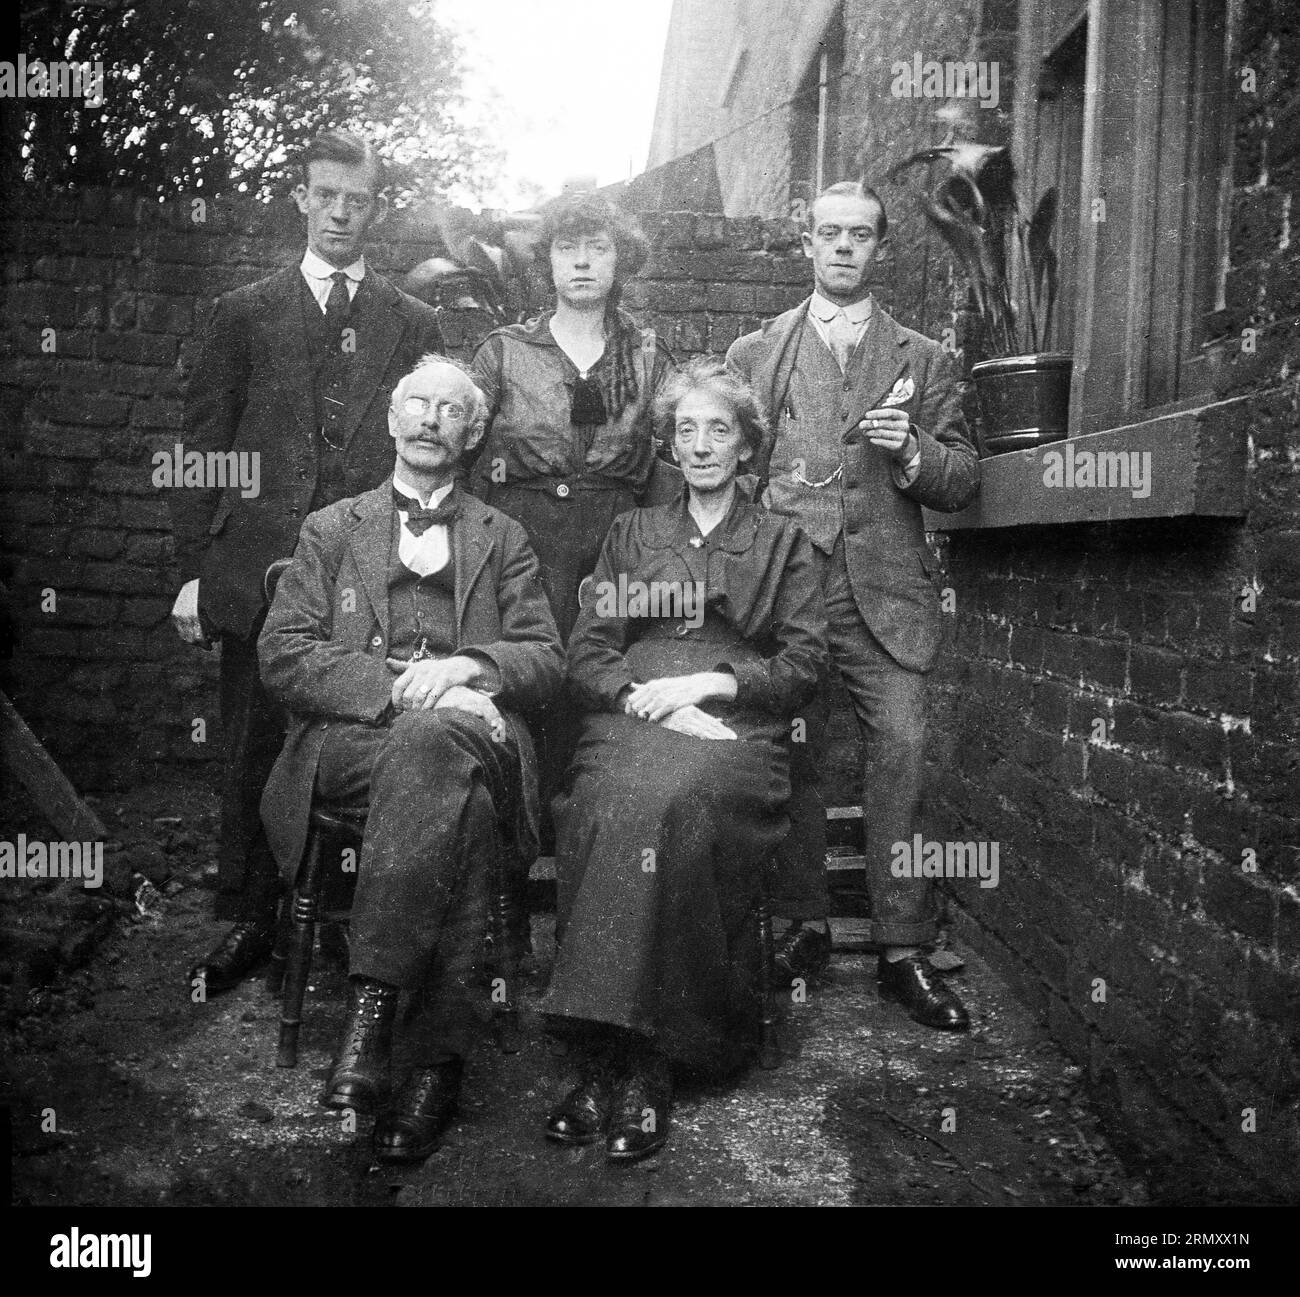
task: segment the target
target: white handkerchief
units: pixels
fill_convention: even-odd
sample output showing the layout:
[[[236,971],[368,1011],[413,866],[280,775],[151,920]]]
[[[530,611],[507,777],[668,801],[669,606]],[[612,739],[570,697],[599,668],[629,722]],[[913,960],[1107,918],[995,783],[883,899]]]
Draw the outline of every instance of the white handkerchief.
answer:
[[[881,403],[882,408],[887,407],[901,405],[911,399],[915,391],[914,382],[909,375],[903,374],[895,383],[889,393]]]

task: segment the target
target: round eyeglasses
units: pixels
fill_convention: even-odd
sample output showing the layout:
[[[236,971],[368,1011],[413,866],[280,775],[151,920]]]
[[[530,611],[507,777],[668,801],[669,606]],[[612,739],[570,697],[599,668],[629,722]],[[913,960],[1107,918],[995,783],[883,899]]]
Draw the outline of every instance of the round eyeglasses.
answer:
[[[401,413],[409,417],[418,418],[425,418],[430,410],[436,405],[439,418],[457,422],[462,421],[467,417],[466,407],[460,402],[444,400],[435,402],[429,398],[413,396],[404,399],[399,407]]]

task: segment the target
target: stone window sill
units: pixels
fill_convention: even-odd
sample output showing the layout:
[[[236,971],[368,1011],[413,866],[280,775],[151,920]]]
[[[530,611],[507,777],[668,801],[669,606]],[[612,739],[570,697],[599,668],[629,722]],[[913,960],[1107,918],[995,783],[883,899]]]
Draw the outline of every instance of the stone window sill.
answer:
[[[926,529],[936,532],[1197,515],[1227,517],[1246,515],[1249,462],[1245,396],[1035,448],[981,460],[981,492],[974,505],[953,515],[924,510]],[[1142,478],[1142,485],[1086,485],[1089,465],[1105,464],[1108,475],[1118,468],[1117,451]]]

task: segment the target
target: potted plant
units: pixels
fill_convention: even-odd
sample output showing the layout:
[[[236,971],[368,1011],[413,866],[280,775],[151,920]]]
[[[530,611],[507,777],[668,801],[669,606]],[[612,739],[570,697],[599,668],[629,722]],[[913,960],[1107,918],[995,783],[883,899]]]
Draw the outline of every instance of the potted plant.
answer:
[[[530,244],[541,218],[533,213],[510,214],[486,210],[478,215],[462,207],[444,206],[436,210],[433,220],[445,253],[423,261],[409,272],[402,283],[405,290],[442,309],[483,312],[490,319],[490,327],[517,322],[536,312],[530,279],[534,259]]]
[[[971,368],[983,420],[980,452],[990,456],[1062,440],[1067,433],[1072,356],[1051,349],[1053,318],[1057,302],[1057,259],[1052,244],[1058,197],[1055,187],[1046,189],[1028,218],[1021,210],[1009,148],[962,142],[934,147],[913,154],[889,172],[891,180],[913,167],[944,161],[947,171],[932,191],[921,196],[922,208],[964,269],[982,327],[984,351],[991,356]],[[1012,274],[1017,270],[1023,311],[1013,296]]]

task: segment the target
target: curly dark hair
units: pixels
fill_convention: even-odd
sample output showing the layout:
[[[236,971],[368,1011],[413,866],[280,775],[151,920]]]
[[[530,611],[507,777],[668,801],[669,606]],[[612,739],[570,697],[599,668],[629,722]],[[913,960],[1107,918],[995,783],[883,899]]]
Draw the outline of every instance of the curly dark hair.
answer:
[[[657,434],[664,443],[672,442],[675,432],[675,415],[677,407],[688,394],[698,389],[709,389],[726,401],[738,423],[744,442],[754,454],[758,453],[768,432],[767,420],[752,387],[727,367],[723,359],[716,356],[702,355],[695,357],[670,375],[654,403],[654,417]]]
[[[604,198],[592,192],[574,192],[554,199],[541,209],[542,221],[537,233],[535,251],[544,264],[556,239],[608,232],[614,241],[616,253],[615,283],[619,288],[643,268],[649,255],[649,241],[635,218]]]

